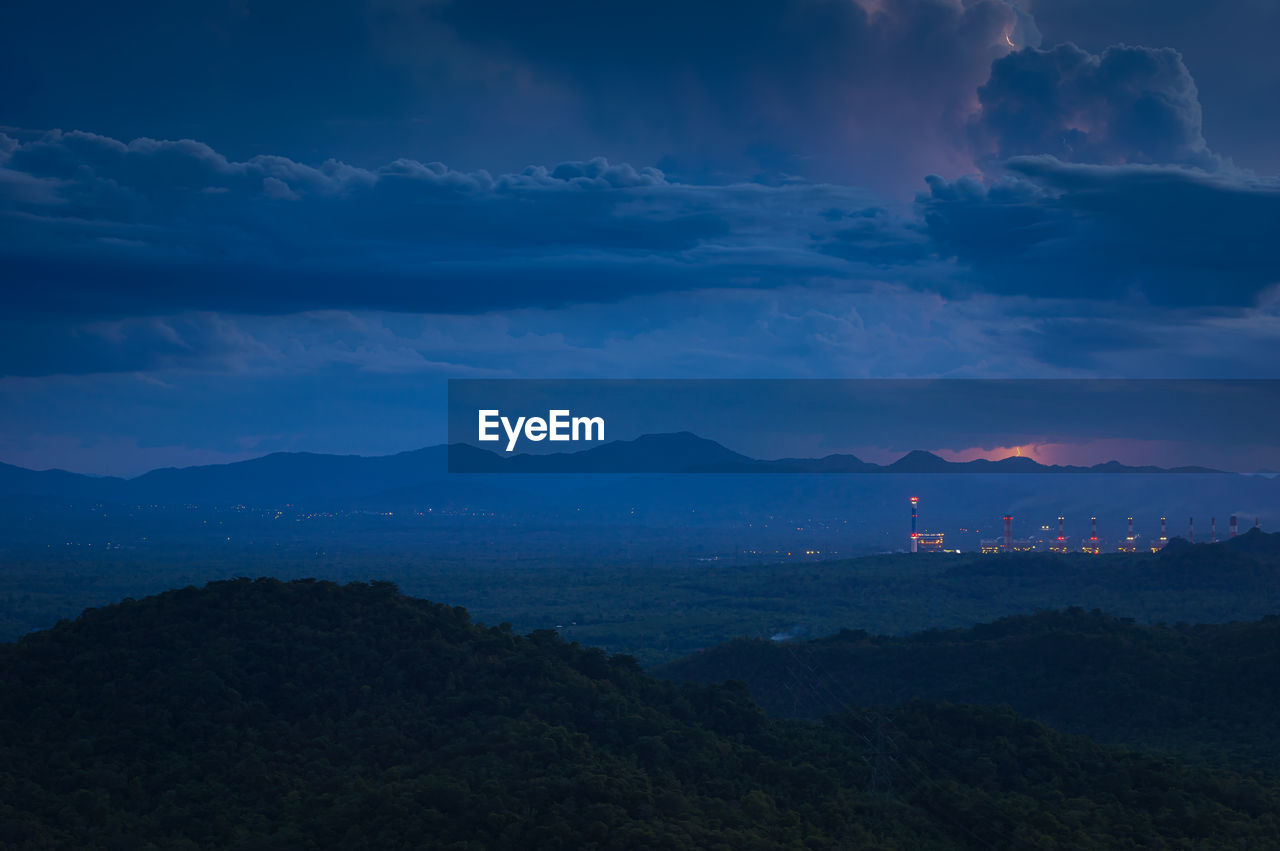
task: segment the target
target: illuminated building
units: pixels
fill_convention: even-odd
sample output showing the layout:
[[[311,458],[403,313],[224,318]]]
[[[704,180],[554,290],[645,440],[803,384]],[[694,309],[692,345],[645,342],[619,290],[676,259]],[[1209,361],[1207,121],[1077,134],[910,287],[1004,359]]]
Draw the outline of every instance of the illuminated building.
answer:
[[[920,551],[927,552],[939,552],[943,551],[943,545],[944,533],[940,532],[922,532],[916,534],[915,541]]]
[[[995,539],[980,539],[980,551],[985,554],[991,554],[1011,552],[1031,552],[1037,550],[1037,543],[1034,539],[1023,538],[1019,539],[1007,538],[999,538]]]

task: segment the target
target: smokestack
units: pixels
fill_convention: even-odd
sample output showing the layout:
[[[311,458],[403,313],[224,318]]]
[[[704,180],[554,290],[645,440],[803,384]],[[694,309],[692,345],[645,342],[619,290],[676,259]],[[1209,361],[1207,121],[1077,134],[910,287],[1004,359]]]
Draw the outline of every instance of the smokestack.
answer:
[[[1190,543],[1194,543],[1194,517],[1189,517],[1188,542]]]
[[[1133,518],[1131,515],[1128,519],[1128,539],[1131,543],[1134,539]]]
[[[1237,536],[1238,528],[1236,515],[1231,515],[1229,521],[1229,538],[1233,538]]]
[[[1211,516],[1211,536],[1210,543],[1217,543],[1216,530],[1216,517]]]
[[[1012,551],[1012,523],[1013,519],[1012,515],[1006,515],[1003,517],[1004,527],[1004,550],[1008,552]]]
[[[911,497],[910,500],[912,508],[911,521],[910,551],[915,554],[918,550],[918,534],[917,529],[918,507],[919,497]]]
[[[1096,515],[1091,518],[1091,542],[1096,542],[1097,540],[1096,519]]]
[[[1064,519],[1063,515],[1058,517],[1059,525],[1059,530],[1058,541],[1065,541],[1064,526]]]
[[[1166,526],[1166,517],[1162,516],[1160,519],[1161,525],[1161,533],[1160,537],[1161,541],[1167,541]]]

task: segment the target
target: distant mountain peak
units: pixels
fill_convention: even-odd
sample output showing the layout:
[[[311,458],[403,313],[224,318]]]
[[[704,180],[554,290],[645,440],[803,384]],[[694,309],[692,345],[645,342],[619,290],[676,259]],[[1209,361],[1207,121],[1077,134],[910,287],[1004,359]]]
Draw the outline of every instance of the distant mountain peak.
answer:
[[[899,461],[904,461],[909,459],[916,460],[921,460],[940,461],[947,463],[942,457],[925,450],[916,449],[910,451],[900,458]]]
[[[941,457],[925,450],[912,450],[896,461],[888,465],[885,469],[894,472],[915,472],[920,473],[949,471],[953,465]]]

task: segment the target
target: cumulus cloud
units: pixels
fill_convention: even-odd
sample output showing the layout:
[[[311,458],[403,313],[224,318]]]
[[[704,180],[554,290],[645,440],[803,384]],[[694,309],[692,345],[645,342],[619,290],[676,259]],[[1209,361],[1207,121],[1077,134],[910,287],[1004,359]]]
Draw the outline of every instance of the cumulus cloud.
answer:
[[[1097,300],[1138,310],[1151,306],[1245,307],[1258,304],[1280,281],[1280,250],[1268,235],[1280,219],[1280,180],[1257,177],[1217,155],[1204,140],[1197,86],[1176,50],[1116,45],[1094,53],[1067,43],[1047,50],[1024,48],[994,61],[990,78],[978,91],[981,108],[969,126],[982,173],[952,178],[927,176],[928,192],[916,198],[921,227],[933,258],[954,260],[968,272],[940,283],[960,290]],[[1119,336],[1104,322],[1066,324],[1088,342]]]
[[[1280,63],[1275,62],[1275,34],[1280,31],[1280,4],[1269,0],[1223,3],[1187,0],[1027,0],[1048,44],[1073,43],[1096,53],[1115,43],[1176,47],[1194,76],[1201,101],[1206,105],[1205,134],[1221,154],[1260,173],[1280,174],[1280,148],[1273,142],[1280,134],[1280,111],[1259,106],[1274,101],[1274,93],[1280,89]]]
[[[1217,168],[1219,159],[1208,149],[1201,129],[1202,115],[1197,88],[1179,53],[1169,48],[1157,49],[1116,45],[1096,55],[1069,43],[1048,50],[1022,49],[993,62],[990,79],[978,89],[981,110],[972,123],[980,148],[1002,159],[1022,155],[1048,154],[1065,161],[1106,164],[1155,163]]]

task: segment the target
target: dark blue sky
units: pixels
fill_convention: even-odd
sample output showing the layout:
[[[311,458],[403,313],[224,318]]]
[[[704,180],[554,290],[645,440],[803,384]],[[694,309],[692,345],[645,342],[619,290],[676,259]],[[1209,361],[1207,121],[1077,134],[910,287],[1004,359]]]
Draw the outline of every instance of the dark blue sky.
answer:
[[[1278,3],[1132,0],[748,0],[738,3],[452,0],[91,4],[54,0],[7,9],[0,52],[0,461],[126,475],[159,465],[233,459],[281,449],[383,453],[443,440],[446,377],[1280,377],[1280,197]]]

